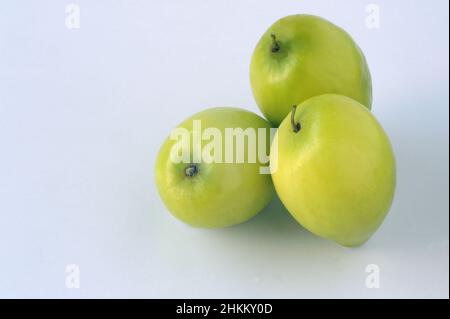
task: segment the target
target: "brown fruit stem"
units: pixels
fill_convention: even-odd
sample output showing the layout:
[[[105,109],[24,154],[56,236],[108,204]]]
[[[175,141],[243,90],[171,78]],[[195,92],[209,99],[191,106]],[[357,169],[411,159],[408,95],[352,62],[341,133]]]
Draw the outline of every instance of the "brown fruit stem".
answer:
[[[301,130],[301,126],[300,122],[295,123],[295,113],[297,106],[295,105],[293,105],[291,113],[291,122],[292,128],[295,134]]]
[[[280,49],[280,42],[276,40],[276,38],[275,34],[272,33],[270,36],[271,36],[272,40],[271,52],[274,53],[278,52]]]

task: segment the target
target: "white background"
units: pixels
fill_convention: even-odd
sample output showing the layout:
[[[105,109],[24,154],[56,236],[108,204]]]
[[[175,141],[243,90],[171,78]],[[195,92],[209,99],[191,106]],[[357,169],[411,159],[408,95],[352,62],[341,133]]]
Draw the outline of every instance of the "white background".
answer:
[[[65,23],[67,1],[10,1],[0,3],[0,297],[269,297],[449,297],[449,241],[448,54],[448,1],[372,1],[380,7],[380,29],[370,29],[365,25],[367,1],[136,1],[76,1],[81,10],[80,29],[67,29]],[[160,145],[174,126],[197,111],[214,106],[239,106],[259,113],[249,86],[249,64],[252,51],[261,34],[278,18],[294,13],[309,13],[323,16],[347,30],[365,52],[373,76],[374,98],[373,111],[391,138],[398,163],[398,186],[394,204],[383,226],[365,246],[355,249],[347,249],[312,235],[297,225],[277,200],[252,220],[239,226],[220,230],[191,229],[168,214],[156,192],[153,173],[154,160]],[[68,289],[65,285],[67,264],[77,264],[80,269],[80,289]],[[368,289],[365,285],[367,264],[377,264],[380,269],[380,289]]]

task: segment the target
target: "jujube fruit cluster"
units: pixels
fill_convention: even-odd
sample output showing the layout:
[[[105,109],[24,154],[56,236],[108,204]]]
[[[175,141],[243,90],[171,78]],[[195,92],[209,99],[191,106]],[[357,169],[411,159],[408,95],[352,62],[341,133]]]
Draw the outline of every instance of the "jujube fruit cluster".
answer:
[[[395,159],[389,139],[381,126],[371,112],[372,100],[371,77],[364,54],[347,32],[324,19],[309,15],[294,15],[280,19],[267,30],[256,45],[250,64],[250,82],[256,102],[266,119],[246,110],[227,107],[208,109],[194,115],[176,127],[188,136],[180,140],[169,137],[162,146],[157,157],[155,170],[156,184],[161,197],[169,211],[180,220],[197,227],[225,227],[241,223],[253,217],[269,203],[276,192],[284,206],[301,225],[313,233],[348,247],[362,245],[379,228],[390,208],[394,196],[396,179]],[[244,148],[242,156],[246,161],[231,162],[222,159],[227,151],[229,128],[244,133],[249,142],[256,133],[278,127],[274,136],[257,134],[258,142],[252,147]],[[261,167],[265,165],[260,156],[252,156],[253,152],[260,154],[270,149],[270,174],[263,173]],[[215,128],[202,134],[201,138],[215,140],[206,147],[200,146],[196,123],[201,123],[202,128]],[[184,161],[173,161],[185,150]]]

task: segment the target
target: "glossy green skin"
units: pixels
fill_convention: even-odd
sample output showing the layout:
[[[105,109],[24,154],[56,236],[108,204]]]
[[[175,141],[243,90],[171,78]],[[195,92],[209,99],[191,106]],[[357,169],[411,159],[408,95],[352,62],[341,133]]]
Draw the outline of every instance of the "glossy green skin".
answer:
[[[225,227],[241,223],[253,217],[267,205],[274,195],[274,189],[270,175],[259,174],[260,163],[230,163],[200,163],[198,167],[198,173],[192,177],[185,176],[185,169],[188,164],[183,163],[175,164],[170,159],[170,150],[176,142],[168,138],[162,146],[157,157],[155,169],[156,183],[159,193],[168,210],[176,217],[184,222],[196,227]],[[251,112],[236,108],[223,107],[208,109],[196,114],[183,122],[177,127],[184,127],[192,133],[193,120],[201,120],[202,130],[208,127],[214,127],[220,129],[224,141],[224,128],[270,128],[270,124],[265,120]],[[270,149],[270,135],[267,130],[266,155]],[[246,149],[245,159],[247,159],[247,147]],[[202,146],[209,142],[205,141]]]
[[[252,56],[250,70],[250,82],[256,102],[264,115],[273,125],[278,126],[290,111],[292,105],[296,105],[313,96],[329,93],[345,95],[358,101],[370,109],[372,102],[371,76],[364,55],[357,45],[345,31],[324,19],[309,15],[293,15],[280,19],[269,28],[259,41]],[[271,50],[273,43],[271,34],[275,35],[280,47],[280,51],[273,53]]]
[[[295,123],[299,122],[301,126],[300,132],[295,133],[292,128],[290,115],[281,123],[271,149],[271,165],[278,168],[272,176],[277,193],[287,209],[299,223],[312,232],[322,237],[333,240],[344,246],[357,246],[365,243],[381,224],[389,210],[394,196],[396,175],[394,154],[387,136],[373,115],[361,104],[347,97],[327,94],[309,99],[297,107],[295,115]]]

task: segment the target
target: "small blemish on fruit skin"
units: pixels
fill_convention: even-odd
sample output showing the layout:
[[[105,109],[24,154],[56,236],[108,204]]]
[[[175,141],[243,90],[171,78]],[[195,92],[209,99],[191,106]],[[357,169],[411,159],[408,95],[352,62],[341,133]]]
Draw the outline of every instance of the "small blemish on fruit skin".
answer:
[[[189,164],[185,169],[185,175],[188,177],[192,177],[198,174],[199,170],[197,165],[195,164]]]

